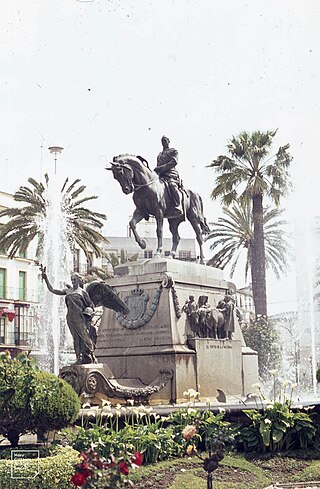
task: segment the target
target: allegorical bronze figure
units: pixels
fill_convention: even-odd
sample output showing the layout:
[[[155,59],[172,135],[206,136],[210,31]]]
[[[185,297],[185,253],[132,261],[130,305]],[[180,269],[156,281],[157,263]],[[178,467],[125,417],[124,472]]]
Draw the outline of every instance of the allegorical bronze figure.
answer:
[[[63,289],[54,289],[49,280],[46,272],[46,268],[40,265],[43,280],[45,281],[49,291],[57,295],[64,295],[67,308],[67,314],[66,318],[68,326],[73,338],[77,364],[97,363],[94,353],[97,338],[96,329],[92,324],[92,317],[94,313],[94,308],[101,305],[119,312],[128,313],[128,307],[118,296],[109,285],[104,282],[96,281],[89,283],[85,290],[82,278],[78,273],[72,273],[71,278],[72,286],[68,285]]]

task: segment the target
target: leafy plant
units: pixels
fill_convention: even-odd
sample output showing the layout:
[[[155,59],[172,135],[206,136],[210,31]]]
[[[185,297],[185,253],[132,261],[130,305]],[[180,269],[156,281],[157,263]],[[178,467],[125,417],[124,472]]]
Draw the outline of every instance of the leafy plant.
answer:
[[[130,469],[140,466],[143,462],[143,455],[139,452],[131,454],[126,451],[118,456],[116,457],[112,455],[107,459],[100,457],[98,453],[91,449],[81,453],[82,461],[75,466],[75,472],[71,478],[71,482],[77,487],[81,486],[85,489],[115,489],[122,486],[122,483],[130,483],[128,477]]]
[[[296,385],[291,383],[291,390],[289,398],[286,391],[288,383],[284,383],[277,397],[276,393],[276,371],[270,371],[274,382],[274,389],[273,400],[267,400],[258,384],[258,395],[260,399],[260,406],[257,405],[257,409],[243,411],[251,421],[249,425],[239,429],[239,434],[237,438],[238,445],[247,452],[255,451],[260,452],[275,452],[283,450],[290,450],[294,448],[301,448],[305,449],[312,445],[316,432],[316,428],[311,417],[306,412],[297,411],[292,409],[292,393]]]
[[[156,413],[152,412],[152,408],[144,406],[131,406],[127,407],[117,404],[114,409],[109,402],[105,402],[103,408],[97,409],[95,422],[90,422],[89,425],[84,424],[72,431],[66,429],[64,432],[67,442],[71,444],[73,448],[81,452],[85,451],[91,447],[101,456],[109,459],[111,455],[118,456],[126,450],[133,452],[138,451],[144,454],[144,459],[145,463],[153,463],[182,453],[182,450],[175,440],[173,428],[169,426],[164,427],[165,418],[160,418]]]

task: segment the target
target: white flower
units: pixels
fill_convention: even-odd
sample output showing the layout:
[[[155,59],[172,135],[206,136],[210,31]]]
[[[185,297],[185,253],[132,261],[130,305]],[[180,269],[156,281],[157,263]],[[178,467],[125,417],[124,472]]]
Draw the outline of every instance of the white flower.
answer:
[[[190,414],[196,413],[196,409],[188,407],[190,408],[187,409],[187,413]]]
[[[128,399],[127,401],[132,407],[134,404],[134,399]]]
[[[272,423],[270,419],[266,418],[265,418],[264,422],[266,423],[264,424],[271,424]]]
[[[274,376],[278,375],[279,372],[278,369],[272,369],[274,370],[270,370],[269,373]]]
[[[109,400],[103,399],[102,402],[102,407],[109,406],[107,407],[111,407],[111,402]]]

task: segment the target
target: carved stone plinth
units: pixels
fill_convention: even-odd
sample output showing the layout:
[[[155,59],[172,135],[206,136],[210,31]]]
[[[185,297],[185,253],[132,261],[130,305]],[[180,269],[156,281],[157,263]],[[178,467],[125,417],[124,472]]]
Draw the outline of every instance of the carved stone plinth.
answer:
[[[185,402],[183,393],[190,388],[200,391],[201,397],[216,397],[218,388],[235,395],[245,394],[246,369],[250,368],[250,380],[258,381],[257,364],[257,355],[252,351],[252,360],[244,361],[243,351],[246,347],[238,323],[231,340],[218,340],[206,338],[192,339],[193,333],[186,315],[181,310],[191,294],[197,301],[200,296],[207,296],[210,306],[215,307],[233,285],[223,279],[221,270],[193,263],[164,259],[138,260],[138,261],[122,265],[116,268],[116,276],[109,282],[111,286],[116,288],[121,298],[129,306],[130,312],[127,316],[105,309],[102,319],[97,342],[96,356],[99,362],[107,366],[119,383],[128,379],[140,379],[143,384],[148,385],[158,378],[160,369],[172,371],[173,379],[160,389],[150,394],[148,398],[151,403]]]
[[[128,379],[123,379],[122,382],[114,378],[112,373],[106,364],[87,364],[85,365],[73,365],[62,368],[60,372],[60,377],[67,381],[74,389],[79,396],[82,402],[88,402],[92,404],[99,404],[104,399],[111,399],[117,402],[132,399],[139,403],[146,402],[151,395],[158,392],[169,383],[171,385],[173,374],[172,370],[163,368],[159,370],[158,377],[148,385],[143,384],[140,379],[136,378]]]

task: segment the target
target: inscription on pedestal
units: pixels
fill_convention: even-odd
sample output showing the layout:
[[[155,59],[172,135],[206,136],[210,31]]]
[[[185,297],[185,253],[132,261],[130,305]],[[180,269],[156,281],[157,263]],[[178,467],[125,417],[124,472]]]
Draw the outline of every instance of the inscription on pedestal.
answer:
[[[218,350],[223,349],[221,350],[226,349],[230,349],[231,351],[232,347],[231,345],[225,345],[209,344],[211,345],[206,345],[206,349],[220,349]]]

